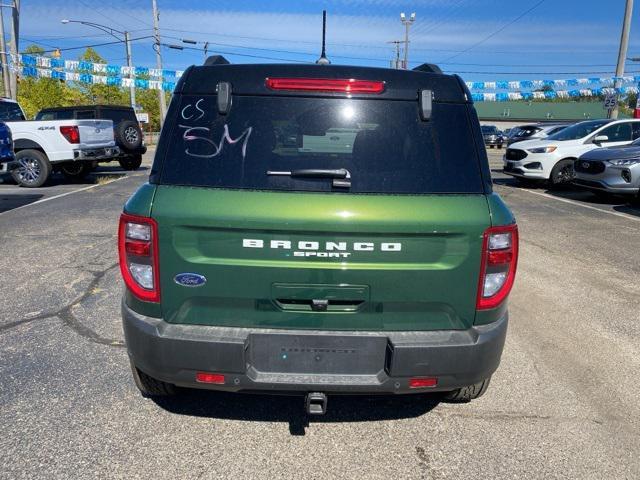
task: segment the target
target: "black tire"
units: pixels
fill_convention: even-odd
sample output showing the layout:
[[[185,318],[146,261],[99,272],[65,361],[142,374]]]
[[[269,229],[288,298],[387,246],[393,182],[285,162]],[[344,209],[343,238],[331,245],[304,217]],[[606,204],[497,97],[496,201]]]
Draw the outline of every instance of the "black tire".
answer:
[[[446,393],[444,398],[446,401],[454,403],[467,403],[482,396],[486,391],[490,383],[491,377],[489,377],[481,382]]]
[[[35,188],[43,186],[49,178],[52,170],[52,166],[47,157],[44,153],[38,150],[30,149],[25,149],[16,153],[16,161],[20,164],[18,168],[12,171],[12,177],[20,186],[28,188]]]
[[[175,385],[171,384],[155,379],[152,377],[139,370],[135,365],[131,364],[132,373],[135,384],[143,396],[147,397],[170,396],[176,394],[176,389]]]
[[[573,179],[575,175],[574,168],[574,160],[565,159],[567,160],[562,160],[557,163],[552,170],[549,181],[552,187],[557,187],[562,186],[569,185]]]
[[[126,152],[135,150],[141,147],[143,138],[141,130],[138,123],[131,120],[124,120],[117,125],[114,130],[115,139],[119,147]]]
[[[79,180],[83,179],[88,175],[91,170],[91,164],[88,162],[68,162],[61,165],[60,170],[67,179],[74,180]]]
[[[137,170],[141,166],[142,160],[142,155],[135,155],[133,156],[127,157],[119,160],[119,163],[122,169],[129,171]]]

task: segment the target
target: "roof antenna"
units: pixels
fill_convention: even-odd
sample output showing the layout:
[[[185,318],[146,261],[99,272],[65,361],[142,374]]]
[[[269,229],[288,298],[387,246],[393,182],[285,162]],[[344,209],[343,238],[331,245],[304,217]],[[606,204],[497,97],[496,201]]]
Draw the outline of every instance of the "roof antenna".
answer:
[[[323,65],[328,65],[332,62],[326,57],[325,50],[326,27],[326,10],[323,10],[323,19],[322,42],[322,50],[320,58],[316,61],[316,64]]]

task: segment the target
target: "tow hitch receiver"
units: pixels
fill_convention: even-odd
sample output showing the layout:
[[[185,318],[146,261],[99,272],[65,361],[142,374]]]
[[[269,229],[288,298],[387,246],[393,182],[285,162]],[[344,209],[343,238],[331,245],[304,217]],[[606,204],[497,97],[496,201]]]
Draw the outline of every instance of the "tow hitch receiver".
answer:
[[[312,415],[325,415],[327,408],[327,398],[326,394],[317,392],[312,392],[307,394],[306,399],[306,410],[307,414]]]

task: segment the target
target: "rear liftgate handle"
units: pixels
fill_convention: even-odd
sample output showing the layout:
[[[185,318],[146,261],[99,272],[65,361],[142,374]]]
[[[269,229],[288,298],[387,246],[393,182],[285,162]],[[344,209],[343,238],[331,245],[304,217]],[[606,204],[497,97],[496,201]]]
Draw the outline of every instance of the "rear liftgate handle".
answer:
[[[329,300],[325,299],[312,299],[311,302],[311,309],[315,312],[326,312],[328,309],[329,304]]]

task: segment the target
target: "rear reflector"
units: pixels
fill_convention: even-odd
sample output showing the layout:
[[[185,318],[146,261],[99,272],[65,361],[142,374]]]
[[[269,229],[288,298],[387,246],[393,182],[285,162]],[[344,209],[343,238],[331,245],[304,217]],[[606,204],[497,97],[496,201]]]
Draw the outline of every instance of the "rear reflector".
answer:
[[[127,255],[128,254],[139,256],[149,256],[151,250],[150,241],[135,241],[127,239],[125,242],[125,247]]]
[[[423,377],[421,378],[411,378],[409,382],[409,388],[424,388],[433,387],[437,386],[437,377]]]
[[[205,372],[196,372],[196,381],[200,383],[217,384],[225,384],[225,376],[222,374],[211,373]]]
[[[266,86],[272,90],[304,91],[313,92],[359,93],[362,94],[379,94],[383,92],[386,84],[382,81],[376,81],[349,79],[328,79],[306,78],[267,78],[265,81]]]

